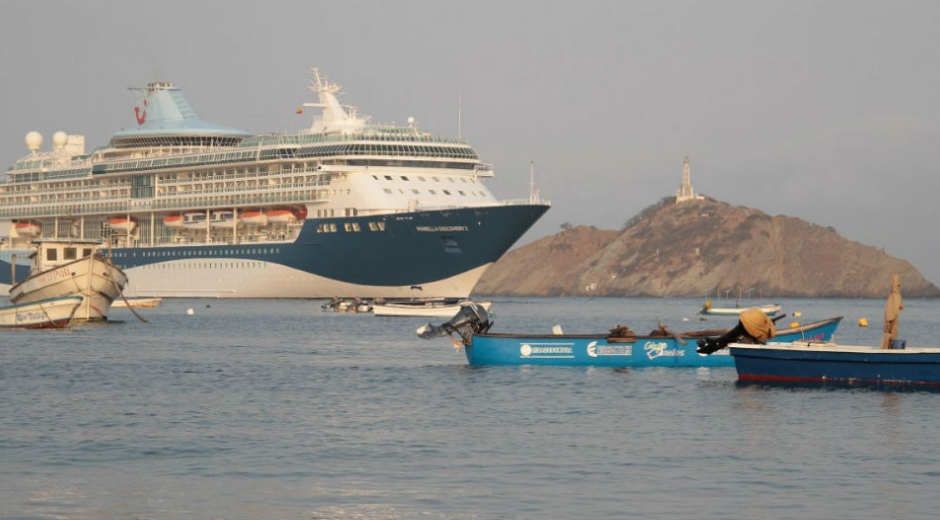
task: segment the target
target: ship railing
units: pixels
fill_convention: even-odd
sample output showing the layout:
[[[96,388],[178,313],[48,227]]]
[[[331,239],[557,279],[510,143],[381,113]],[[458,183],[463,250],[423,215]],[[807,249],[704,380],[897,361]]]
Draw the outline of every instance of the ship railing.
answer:
[[[273,177],[283,177],[287,178],[295,176],[312,175],[323,175],[315,166],[305,168],[282,168],[266,171],[246,171],[226,172],[213,174],[208,171],[191,174],[187,172],[171,172],[161,173],[158,177],[160,185],[191,184],[195,182],[209,182],[233,180],[265,179]],[[178,173],[185,173],[182,178],[178,177]]]

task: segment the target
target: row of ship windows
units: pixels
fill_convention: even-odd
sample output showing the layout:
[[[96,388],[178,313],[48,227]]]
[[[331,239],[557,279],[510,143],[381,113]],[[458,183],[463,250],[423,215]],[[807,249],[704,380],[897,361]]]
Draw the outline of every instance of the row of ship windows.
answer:
[[[317,225],[317,233],[334,233],[338,231],[338,227],[336,223],[323,223]],[[370,231],[376,232],[381,231],[385,231],[386,227],[385,222],[380,221],[378,222],[369,222],[368,224]],[[349,232],[360,232],[361,228],[358,222],[354,222],[350,223],[345,223],[343,226],[344,231]]]
[[[470,194],[472,196],[479,196],[486,197],[485,193],[481,191],[479,192],[475,192],[471,191]],[[384,192],[387,194],[393,194],[393,190],[390,188],[384,188]],[[412,188],[412,193],[416,195],[420,195],[420,191],[418,189]],[[448,190],[442,190],[443,195],[452,195],[452,193]],[[428,194],[435,195],[437,194],[436,190],[428,190]],[[460,190],[458,192],[460,196],[465,196],[467,195],[464,191]],[[405,193],[403,189],[397,189],[401,195]]]
[[[211,256],[248,255],[257,255],[280,254],[280,248],[248,248],[250,249],[236,250],[223,249],[215,250],[211,249],[207,250],[188,250],[166,251],[153,251],[113,252],[114,258],[128,258],[132,257],[151,258],[179,257],[200,256],[198,257]]]
[[[461,182],[466,183],[470,183],[472,184],[476,182],[475,179],[469,179],[465,177],[460,177]],[[428,180],[423,176],[419,175],[415,177],[420,181],[424,183]],[[408,181],[411,179],[407,176],[402,175],[398,177],[403,181]],[[394,177],[391,175],[384,175],[384,180],[394,180]],[[435,182],[441,182],[440,178],[436,176],[431,176],[431,179]],[[452,183],[456,183],[456,179],[453,177],[448,177],[449,181]],[[377,175],[372,175],[373,179],[380,180]]]
[[[144,269],[215,269],[234,269],[257,268],[263,268],[267,266],[266,262],[250,261],[241,261],[239,262],[212,262],[189,264],[173,264],[169,263],[151,264],[138,267]]]

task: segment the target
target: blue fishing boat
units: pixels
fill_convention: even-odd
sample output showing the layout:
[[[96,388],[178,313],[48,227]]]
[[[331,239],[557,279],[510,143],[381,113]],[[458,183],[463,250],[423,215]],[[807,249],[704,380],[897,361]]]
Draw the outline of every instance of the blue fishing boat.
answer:
[[[940,386],[940,347],[906,349],[906,341],[898,339],[899,312],[904,308],[898,275],[893,275],[891,291],[885,305],[882,342],[879,347],[837,345],[833,343],[822,343],[811,341],[781,341],[759,345],[738,343],[733,340],[727,343],[731,335],[725,336],[706,345],[699,345],[700,350],[710,351],[728,345],[740,381],[797,384],[871,385],[882,386]]]
[[[521,334],[488,332],[493,323],[484,309],[472,305],[464,307],[452,320],[439,326],[428,324],[418,329],[417,334],[423,338],[450,336],[456,346],[464,349],[470,366],[503,365],[594,366],[599,367],[732,367],[734,362],[726,349],[707,354],[699,351],[698,340],[714,339],[729,334],[735,339],[743,338],[739,328],[702,330],[677,333],[662,325],[648,334],[638,334],[627,327],[617,326],[606,333],[586,334]],[[835,317],[824,320],[778,331],[776,338],[792,341],[801,340],[829,341],[843,318]]]
[[[876,347],[838,345],[831,343],[801,342],[783,342],[758,345],[732,343],[728,347],[741,382],[797,383],[849,385],[921,385],[940,386],[940,348],[900,348],[884,349]]]

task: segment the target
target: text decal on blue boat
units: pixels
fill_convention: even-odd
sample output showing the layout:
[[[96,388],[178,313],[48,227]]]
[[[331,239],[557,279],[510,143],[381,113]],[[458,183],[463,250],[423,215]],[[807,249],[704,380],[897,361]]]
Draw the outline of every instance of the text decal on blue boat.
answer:
[[[592,357],[605,356],[632,356],[633,345],[605,345],[597,346],[597,341],[592,341],[586,348],[588,356]]]

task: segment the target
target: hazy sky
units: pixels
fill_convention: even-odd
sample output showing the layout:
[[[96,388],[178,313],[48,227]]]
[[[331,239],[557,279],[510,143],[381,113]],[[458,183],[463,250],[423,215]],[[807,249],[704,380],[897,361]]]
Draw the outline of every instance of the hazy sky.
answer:
[[[86,150],[106,144],[113,132],[134,124],[132,88],[158,79],[175,82],[202,118],[253,132],[293,131],[309,125],[309,114],[295,115],[297,106],[312,99],[306,91],[309,67],[314,65],[345,89],[342,99],[376,121],[404,123],[410,115],[431,133],[457,135],[460,98],[460,132],[498,173],[490,188],[501,198],[527,197],[531,160],[541,192],[554,206],[520,243],[558,232],[562,223],[618,229],[641,210],[678,190],[684,157],[690,157],[695,191],[719,200],[833,227],[848,239],[885,249],[891,255],[909,260],[930,280],[940,285],[940,171],[937,151],[940,146],[940,1],[615,1],[605,2],[421,1],[356,2],[190,0],[54,2],[17,0],[0,2],[0,163],[4,168],[27,152],[23,138],[29,130],[41,131],[47,148],[55,131],[86,135]]]

